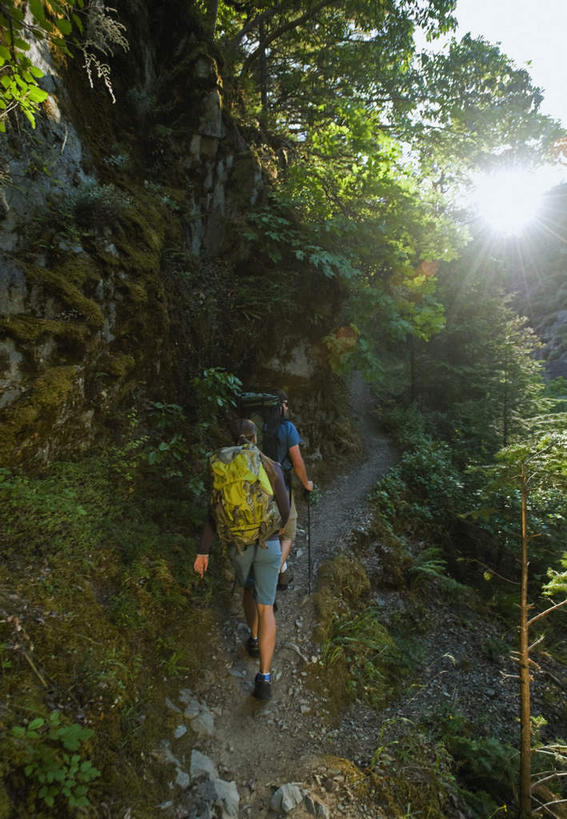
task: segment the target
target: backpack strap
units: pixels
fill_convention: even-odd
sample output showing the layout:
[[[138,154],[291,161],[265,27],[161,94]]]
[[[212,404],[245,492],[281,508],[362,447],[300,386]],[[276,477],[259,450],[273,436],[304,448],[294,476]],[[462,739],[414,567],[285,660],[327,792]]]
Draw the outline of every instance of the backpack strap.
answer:
[[[265,470],[271,483],[272,487],[274,487],[277,477],[273,460],[262,452],[260,452],[260,457]]]

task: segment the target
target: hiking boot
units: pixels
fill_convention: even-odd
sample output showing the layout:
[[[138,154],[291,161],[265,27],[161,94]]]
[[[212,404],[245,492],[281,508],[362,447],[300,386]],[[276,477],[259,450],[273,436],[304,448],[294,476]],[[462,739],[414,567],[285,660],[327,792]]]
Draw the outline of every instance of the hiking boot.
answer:
[[[271,681],[265,680],[260,674],[256,674],[255,683],[253,694],[254,697],[260,700],[267,700],[271,699]]]
[[[282,591],[287,589],[289,585],[293,580],[293,574],[288,566],[283,573],[282,571],[279,575],[277,588]]]
[[[259,649],[259,643],[258,638],[253,638],[251,635],[246,642],[246,649],[249,656],[255,658],[259,657],[260,654]]]

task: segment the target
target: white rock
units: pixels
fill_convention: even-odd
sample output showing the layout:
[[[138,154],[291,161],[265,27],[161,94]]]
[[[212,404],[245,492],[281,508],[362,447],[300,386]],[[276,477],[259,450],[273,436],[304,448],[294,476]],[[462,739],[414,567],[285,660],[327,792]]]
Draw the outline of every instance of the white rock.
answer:
[[[296,785],[292,783],[288,783],[277,789],[270,800],[270,808],[275,811],[279,811],[286,814],[290,812],[304,800],[304,792]]]
[[[223,819],[237,819],[239,812],[239,793],[234,781],[228,782],[221,779],[215,779],[212,783],[218,798],[222,803],[223,810],[222,815]]]
[[[178,786],[185,791],[187,789],[190,783],[190,778],[189,774],[182,770],[178,768],[175,783]]]
[[[203,774],[212,779],[218,779],[219,775],[216,767],[212,759],[194,748],[191,754],[190,771],[190,775],[192,780]]]
[[[197,733],[201,735],[213,735],[215,731],[213,715],[208,711],[204,712],[200,712],[197,716],[192,719],[191,724],[192,729]]]
[[[182,703],[187,705],[191,701],[196,699],[194,693],[189,689],[181,689],[179,693],[179,699]]]

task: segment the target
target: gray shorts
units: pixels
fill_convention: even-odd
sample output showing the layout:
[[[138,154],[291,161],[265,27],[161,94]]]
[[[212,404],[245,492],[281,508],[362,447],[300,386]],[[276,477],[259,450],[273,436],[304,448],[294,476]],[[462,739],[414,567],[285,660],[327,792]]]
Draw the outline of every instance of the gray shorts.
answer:
[[[266,541],[266,549],[258,545],[248,547],[240,555],[234,548],[230,555],[235,571],[237,580],[242,587],[254,587],[254,596],[257,603],[264,605],[273,605],[276,595],[277,585],[281,561],[281,544],[277,535]]]

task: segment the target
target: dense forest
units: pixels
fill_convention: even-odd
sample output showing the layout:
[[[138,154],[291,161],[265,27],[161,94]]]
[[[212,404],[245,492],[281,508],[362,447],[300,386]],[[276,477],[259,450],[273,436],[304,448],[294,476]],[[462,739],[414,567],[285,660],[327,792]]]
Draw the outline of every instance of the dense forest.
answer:
[[[353,405],[353,380],[363,378],[375,421],[399,454],[396,463],[373,482],[366,530],[318,565],[313,591],[319,652],[305,673],[306,685],[328,700],[328,736],[351,708],[368,715],[382,740],[367,758],[335,748],[357,807],[335,815],[401,817],[565,816],[567,808],[567,550],[567,187],[549,190],[537,218],[520,235],[498,235],[468,205],[476,174],[564,161],[566,137],[559,124],[541,113],[542,91],[496,45],[469,35],[456,39],[453,0],[282,0],[276,3],[222,0],[120,1],[110,8],[101,0],[0,0],[0,819],[57,816],[129,817],[274,815],[266,804],[260,813],[173,803],[171,778],[158,763],[161,738],[178,716],[163,705],[180,686],[197,691],[226,618],[231,590],[228,559],[219,548],[204,581],[192,571],[209,498],[208,454],[231,439],[239,396],[245,389],[288,391],[310,473],[322,498],[338,472],[347,470],[354,482],[368,446]],[[403,693],[425,688],[424,651],[441,623],[458,622],[478,636],[475,650],[455,663],[462,674],[482,662],[507,675],[518,711],[513,720],[488,717],[499,690],[478,690],[472,709],[441,699],[411,720],[394,718],[392,709]],[[400,608],[390,615],[375,601],[394,592]],[[310,813],[330,815],[321,804]]]

